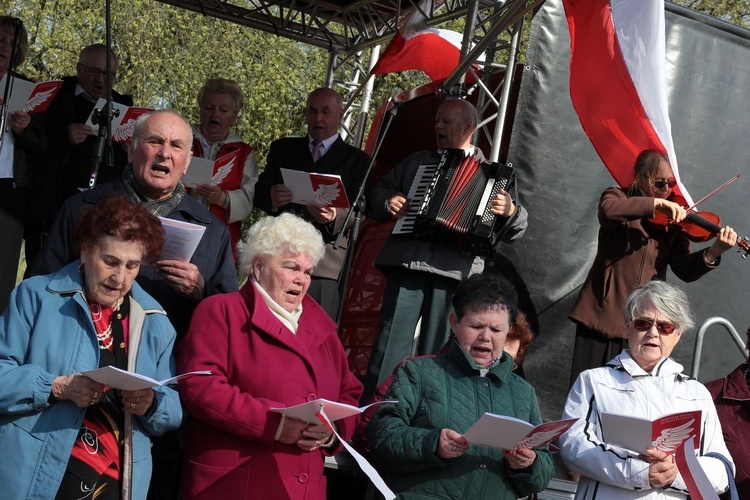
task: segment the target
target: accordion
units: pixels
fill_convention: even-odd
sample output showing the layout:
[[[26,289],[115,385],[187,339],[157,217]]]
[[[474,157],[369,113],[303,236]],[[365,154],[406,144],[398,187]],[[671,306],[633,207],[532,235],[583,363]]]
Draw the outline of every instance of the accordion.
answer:
[[[434,239],[473,255],[490,256],[494,253],[494,246],[502,235],[506,220],[495,216],[490,210],[490,201],[503,189],[508,189],[513,177],[513,167],[504,164],[478,161],[476,156],[466,156],[462,149],[448,149],[443,152],[438,164],[420,166],[408,195],[410,202],[409,213],[396,224],[393,234],[412,234],[416,237]]]

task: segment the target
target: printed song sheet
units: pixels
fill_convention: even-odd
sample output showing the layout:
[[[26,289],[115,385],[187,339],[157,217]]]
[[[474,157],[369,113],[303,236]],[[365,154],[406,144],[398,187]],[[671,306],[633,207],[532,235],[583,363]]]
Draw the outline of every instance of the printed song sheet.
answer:
[[[159,217],[165,232],[165,241],[161,256],[161,260],[177,260],[189,262],[193,255],[205,231],[205,227],[203,226],[182,221]]]
[[[187,171],[181,180],[185,187],[195,188],[195,187],[203,185],[211,185],[212,178],[214,167],[214,161],[193,156],[190,163]]]
[[[305,205],[309,204],[337,208],[349,208],[349,203],[344,185],[339,175],[311,173],[282,168],[280,170],[284,181],[284,185],[292,191],[292,202]]]
[[[334,421],[354,415],[365,411],[370,407],[381,404],[397,403],[397,401],[391,400],[385,400],[376,402],[359,408],[351,405],[327,400],[321,398],[313,401],[290,407],[282,408],[271,408],[271,410],[308,423],[319,423],[318,414],[324,409],[329,418]]]
[[[578,419],[568,419],[543,423],[536,427],[525,421],[511,417],[489,413],[485,413],[474,425],[465,432],[463,436],[472,444],[482,445],[505,450],[514,450],[522,448],[534,449],[542,446],[557,438],[570,428]]]
[[[62,80],[47,81],[36,84],[20,78],[15,78],[13,82],[13,86],[11,95],[9,99],[9,112],[24,111],[30,113],[42,112],[46,110],[57,92],[62,85]],[[5,88],[6,74],[0,81],[0,90]]]
[[[113,366],[107,366],[94,370],[83,372],[81,374],[95,381],[115,389],[124,390],[138,390],[158,386],[174,384],[181,379],[197,375],[210,375],[211,371],[196,371],[183,374],[160,381],[155,380],[146,376],[131,372],[125,371]]]
[[[700,410],[695,411],[683,412],[666,415],[653,421],[647,419],[604,412],[601,415],[603,440],[608,444],[618,446],[641,453],[645,453],[646,449],[652,447],[667,453],[671,453],[679,447],[683,442],[692,437],[697,437],[700,431],[702,414]]]

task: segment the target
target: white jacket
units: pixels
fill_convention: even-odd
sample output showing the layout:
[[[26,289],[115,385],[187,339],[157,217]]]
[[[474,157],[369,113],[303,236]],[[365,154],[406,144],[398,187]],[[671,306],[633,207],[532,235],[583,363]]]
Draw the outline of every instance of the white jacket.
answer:
[[[575,499],[686,499],[688,495],[684,480],[679,473],[669,489],[652,489],[648,479],[648,463],[632,452],[603,442],[599,414],[603,412],[622,414],[653,420],[671,413],[693,410],[702,410],[702,428],[698,460],[718,494],[728,489],[728,480],[725,467],[719,459],[700,456],[710,451],[717,452],[732,460],[724,441],[720,424],[710,393],[702,384],[682,374],[683,367],[670,358],[663,358],[650,373],[645,372],[630,356],[628,350],[624,351],[603,367],[587,370],[580,374],[567,398],[563,418],[581,418],[560,439],[562,460],[570,470],[581,474]]]

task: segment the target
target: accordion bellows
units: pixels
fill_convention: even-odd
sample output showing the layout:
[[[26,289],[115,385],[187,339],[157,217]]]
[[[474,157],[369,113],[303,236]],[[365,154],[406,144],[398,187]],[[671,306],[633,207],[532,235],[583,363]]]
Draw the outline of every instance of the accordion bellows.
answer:
[[[504,164],[478,161],[475,155],[466,156],[462,149],[445,149],[438,164],[420,166],[409,193],[410,205],[409,213],[394,227],[394,234],[412,234],[416,237],[438,240],[473,255],[488,256],[493,254],[495,245],[501,235],[506,219],[494,216],[490,211],[490,201],[503,189],[508,189],[513,173],[512,167]]]

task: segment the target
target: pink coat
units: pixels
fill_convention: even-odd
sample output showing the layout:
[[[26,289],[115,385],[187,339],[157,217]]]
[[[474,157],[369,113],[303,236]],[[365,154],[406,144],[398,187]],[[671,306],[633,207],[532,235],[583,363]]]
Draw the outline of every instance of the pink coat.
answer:
[[[268,409],[295,405],[319,398],[357,405],[362,385],[351,372],[334,324],[314,300],[305,296],[297,335],[293,334],[273,315],[250,281],[239,292],[208,297],[201,302],[194,314],[190,328],[182,343],[178,357],[179,373],[197,370],[212,370],[211,376],[196,376],[180,382],[179,389],[182,400],[190,416],[184,429],[185,465],[182,488],[184,499],[256,498],[325,500],[326,482],[323,474],[324,453],[336,453],[337,449],[310,452],[274,441],[281,415]],[[355,418],[336,421],[340,435],[349,440],[357,423]]]

